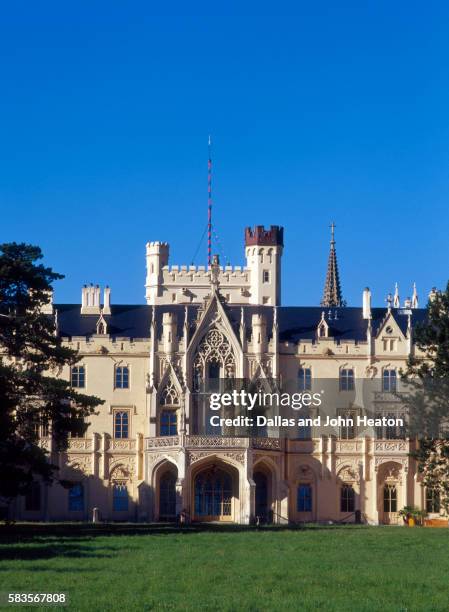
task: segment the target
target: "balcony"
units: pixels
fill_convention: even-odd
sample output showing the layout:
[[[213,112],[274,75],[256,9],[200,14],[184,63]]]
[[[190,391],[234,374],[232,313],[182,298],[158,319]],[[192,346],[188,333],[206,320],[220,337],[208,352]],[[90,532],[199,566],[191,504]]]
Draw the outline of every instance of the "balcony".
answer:
[[[175,436],[150,437],[145,439],[145,450],[151,450],[165,448],[238,448],[249,448],[278,451],[283,449],[283,445],[282,440],[278,438],[272,438],[264,437],[260,438],[231,437],[219,436],[187,435],[182,434]]]

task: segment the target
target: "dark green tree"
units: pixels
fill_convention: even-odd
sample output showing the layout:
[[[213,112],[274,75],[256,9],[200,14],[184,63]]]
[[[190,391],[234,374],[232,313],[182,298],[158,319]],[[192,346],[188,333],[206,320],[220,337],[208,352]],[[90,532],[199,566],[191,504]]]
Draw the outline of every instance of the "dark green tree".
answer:
[[[444,292],[434,292],[428,302],[426,321],[417,326],[413,336],[418,352],[409,358],[406,371],[402,374],[408,390],[407,401],[409,413],[410,435],[418,439],[418,448],[412,454],[418,463],[418,469],[422,476],[424,485],[433,489],[438,493],[441,505],[449,511],[449,303],[449,281]]]
[[[7,500],[25,492],[34,479],[39,478],[48,483],[58,477],[56,467],[50,464],[48,453],[39,446],[39,432],[47,428],[53,437],[57,448],[63,448],[70,432],[81,432],[86,430],[85,420],[104,400],[76,392],[68,382],[58,377],[64,365],[72,365],[79,360],[77,352],[65,346],[56,332],[54,316],[42,313],[43,307],[51,300],[52,283],[64,277],[38,262],[43,257],[40,247],[25,244],[9,243],[0,245],[0,468],[2,476],[0,480],[0,497]]]

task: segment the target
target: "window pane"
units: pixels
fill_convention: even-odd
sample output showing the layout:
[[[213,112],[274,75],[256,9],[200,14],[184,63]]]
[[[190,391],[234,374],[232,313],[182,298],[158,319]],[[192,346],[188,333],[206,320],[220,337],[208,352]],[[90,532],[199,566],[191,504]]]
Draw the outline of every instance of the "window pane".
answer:
[[[115,483],[113,487],[113,511],[128,511],[128,492],[127,488],[125,484],[119,484]]]
[[[74,484],[69,490],[69,511],[84,511],[84,489],[82,484]]]
[[[298,489],[297,508],[299,512],[312,512],[312,489],[310,485],[299,485]]]

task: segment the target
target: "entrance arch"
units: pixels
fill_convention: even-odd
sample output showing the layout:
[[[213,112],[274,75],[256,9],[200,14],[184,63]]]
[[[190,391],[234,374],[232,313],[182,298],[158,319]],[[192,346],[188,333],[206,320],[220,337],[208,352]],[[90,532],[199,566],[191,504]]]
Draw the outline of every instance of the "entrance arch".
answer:
[[[157,519],[161,521],[175,521],[178,513],[177,509],[178,493],[176,488],[178,477],[178,471],[175,465],[168,461],[161,464],[156,473],[156,488],[157,492],[156,505],[156,509]]]
[[[254,473],[253,479],[256,485],[255,494],[255,515],[259,520],[264,522],[269,521],[271,512],[269,508],[268,491],[268,479],[266,474],[259,470]]]
[[[399,511],[401,507],[402,492],[402,466],[394,461],[383,463],[379,468],[377,483],[378,503],[378,507],[380,522],[384,524],[399,524]]]
[[[226,464],[218,463],[213,463],[195,472],[193,476],[193,520],[205,522],[234,522],[236,514],[236,506],[238,495],[238,474],[237,470]]]

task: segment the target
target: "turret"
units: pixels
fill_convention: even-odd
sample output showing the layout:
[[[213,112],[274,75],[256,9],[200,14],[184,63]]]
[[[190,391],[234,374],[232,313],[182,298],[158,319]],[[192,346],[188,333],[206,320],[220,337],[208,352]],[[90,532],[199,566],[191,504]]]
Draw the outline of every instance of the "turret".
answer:
[[[252,314],[252,349],[255,353],[260,355],[266,352],[267,348],[267,337],[266,322],[265,317],[261,314]]]
[[[162,339],[163,349],[165,353],[171,353],[175,351],[177,347],[177,319],[175,314],[170,312],[163,312],[163,334]]]
[[[146,300],[147,304],[155,304],[157,297],[162,296],[163,288],[163,276],[162,271],[163,267],[168,265],[169,257],[169,247],[168,243],[162,242],[149,242],[146,246],[146,265],[147,271],[145,288],[146,286]]]
[[[283,227],[271,225],[267,230],[262,226],[255,226],[254,229],[247,227],[245,231],[245,253],[247,261],[247,266],[250,271],[250,303],[260,305],[281,305],[281,260],[283,249]]]

